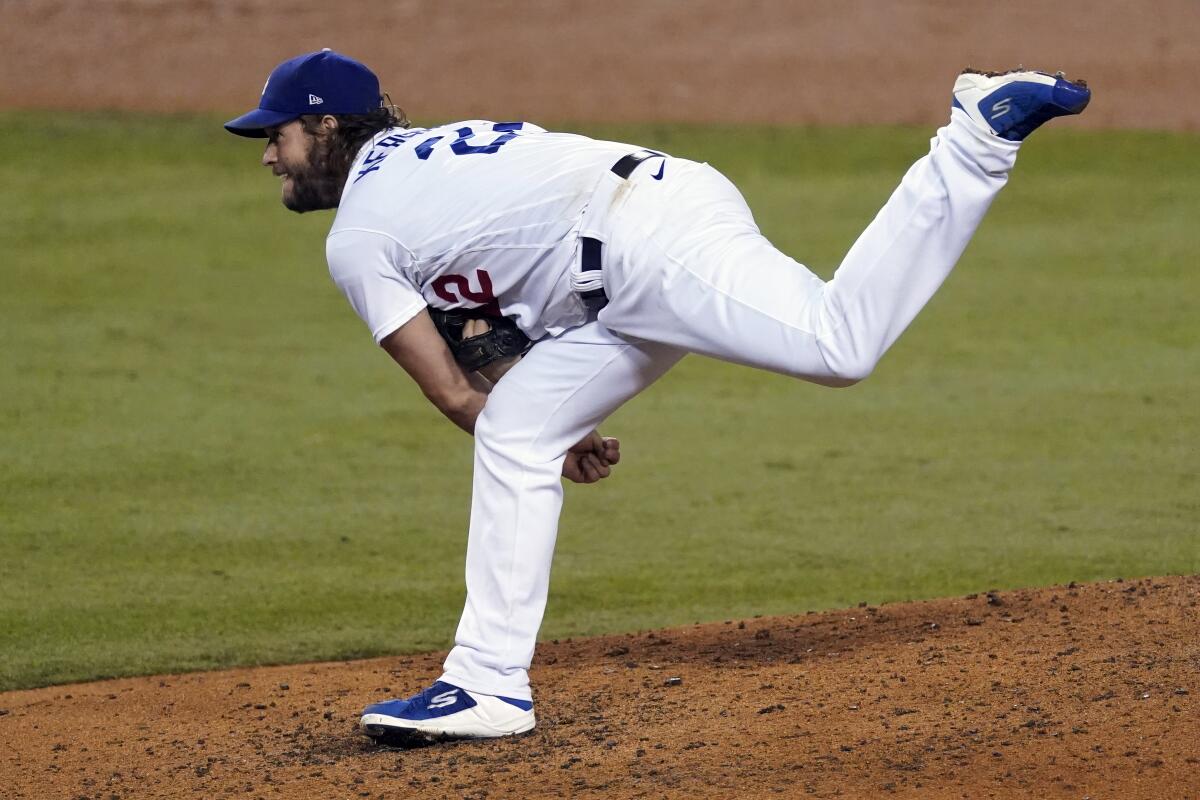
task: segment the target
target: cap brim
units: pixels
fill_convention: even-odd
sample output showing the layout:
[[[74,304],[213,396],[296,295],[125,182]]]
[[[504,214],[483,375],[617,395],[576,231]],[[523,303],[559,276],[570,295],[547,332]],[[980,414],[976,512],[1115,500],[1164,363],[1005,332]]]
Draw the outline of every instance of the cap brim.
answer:
[[[259,108],[245,114],[224,124],[225,129],[234,134],[249,138],[268,138],[264,128],[278,126],[298,118],[298,114],[287,112],[277,112]]]

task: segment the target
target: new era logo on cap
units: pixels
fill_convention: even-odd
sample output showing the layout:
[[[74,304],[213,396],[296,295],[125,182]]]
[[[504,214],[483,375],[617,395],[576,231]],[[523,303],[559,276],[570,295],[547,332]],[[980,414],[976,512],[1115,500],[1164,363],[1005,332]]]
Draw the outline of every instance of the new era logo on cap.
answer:
[[[308,96],[309,105],[318,105],[324,102],[322,98],[310,93]]]

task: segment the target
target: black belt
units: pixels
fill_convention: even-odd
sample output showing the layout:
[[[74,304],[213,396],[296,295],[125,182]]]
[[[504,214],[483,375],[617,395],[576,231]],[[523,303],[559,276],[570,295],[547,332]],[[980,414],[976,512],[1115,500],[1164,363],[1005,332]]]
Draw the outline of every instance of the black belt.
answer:
[[[643,162],[649,159],[663,156],[663,154],[647,150],[641,150],[627,155],[618,160],[610,170],[623,179],[628,179],[634,170]]]
[[[590,237],[581,237],[582,250],[581,259],[581,271],[584,273],[601,270],[603,245],[600,240]],[[663,154],[647,150],[640,150],[622,157],[611,167],[611,171],[623,179],[628,179],[636,168],[643,162],[652,158],[661,157]],[[579,293],[587,309],[597,311],[607,305],[608,299],[603,287]]]

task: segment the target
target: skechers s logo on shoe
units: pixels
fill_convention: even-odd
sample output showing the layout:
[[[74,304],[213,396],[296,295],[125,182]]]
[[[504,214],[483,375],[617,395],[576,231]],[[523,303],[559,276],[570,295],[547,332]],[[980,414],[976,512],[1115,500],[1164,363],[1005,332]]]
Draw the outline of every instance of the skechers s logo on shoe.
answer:
[[[1011,111],[1011,98],[1004,98],[993,105],[991,110],[994,112],[990,117],[990,119],[995,119],[998,117],[1008,113]]]
[[[455,704],[458,689],[449,691],[434,696],[427,706],[432,709],[445,707]]]

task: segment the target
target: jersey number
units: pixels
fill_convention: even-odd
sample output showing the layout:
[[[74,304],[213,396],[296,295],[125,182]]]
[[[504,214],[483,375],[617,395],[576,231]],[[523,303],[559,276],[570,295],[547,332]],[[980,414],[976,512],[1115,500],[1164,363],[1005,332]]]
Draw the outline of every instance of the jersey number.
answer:
[[[478,291],[472,289],[467,276],[456,274],[441,275],[430,284],[438,297],[449,303],[456,304],[469,301],[478,303],[485,314],[497,317],[501,316],[499,304],[494,295],[490,276],[486,270],[476,269],[476,275],[479,285]]]
[[[524,124],[520,122],[494,123],[491,131],[501,134],[486,144],[468,144],[468,140],[478,136],[469,126],[456,129],[457,138],[450,142],[451,151],[456,155],[483,154],[489,154],[496,153],[502,146],[516,137]],[[417,145],[414,151],[419,160],[427,160],[432,153],[435,145],[444,140],[446,136],[436,136],[427,139]]]
[[[466,126],[456,129],[457,138],[450,142],[451,151],[456,155],[479,154],[489,154],[497,152],[502,146],[516,137],[523,126],[521,122],[493,123],[491,131],[500,134],[487,144],[469,144],[467,141],[477,136],[473,129]],[[413,131],[394,134],[379,141],[368,154],[356,176],[354,182],[379,169],[383,160],[395,149],[414,137],[420,135],[424,131]],[[447,137],[435,136],[425,139],[413,149],[418,159],[427,160],[433,152],[434,146]]]

